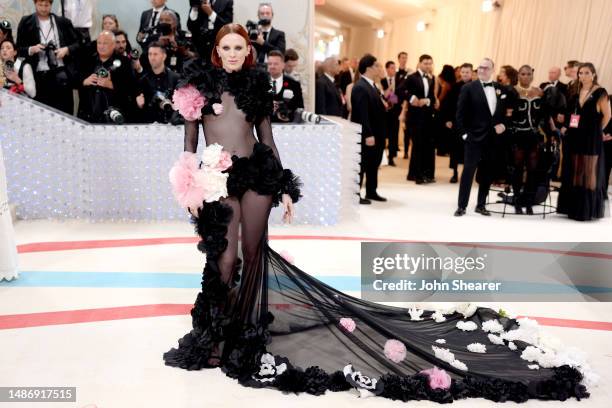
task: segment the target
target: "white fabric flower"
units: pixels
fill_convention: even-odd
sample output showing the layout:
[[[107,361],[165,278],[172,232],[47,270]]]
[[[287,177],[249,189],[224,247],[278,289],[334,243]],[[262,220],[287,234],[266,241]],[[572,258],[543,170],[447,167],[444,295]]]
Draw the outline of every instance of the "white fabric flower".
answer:
[[[504,345],[504,340],[499,336],[492,334],[488,334],[488,339],[489,339],[491,343],[498,345]]]
[[[486,332],[495,333],[499,333],[503,331],[504,329],[497,319],[492,319],[494,320],[489,320],[482,323],[482,330]]]
[[[470,352],[477,353],[486,353],[486,347],[484,344],[478,343],[472,343],[468,345],[467,348]]]
[[[359,371],[354,370],[351,364],[349,364],[343,368],[343,373],[347,382],[357,389],[360,394],[360,397],[364,398],[380,394],[383,390],[383,384],[376,379],[364,375]]]
[[[535,370],[539,370],[540,366],[537,364],[534,364],[526,366],[530,369]]]
[[[478,307],[475,304],[471,303],[464,303],[457,305],[455,309],[456,311],[464,316],[464,318],[468,318],[472,316],[476,311]]]
[[[445,344],[446,342],[446,340],[444,339],[439,339],[435,340],[436,343],[441,344]]]
[[[211,167],[215,167],[219,163],[221,156],[221,152],[223,148],[220,144],[215,143],[208,146],[203,150],[202,157],[202,161],[204,166]]]
[[[464,363],[459,360],[454,360],[450,365],[458,369],[463,371],[467,371],[468,369],[468,368],[465,363]]]
[[[432,350],[434,351],[435,357],[450,364],[451,362],[455,360],[455,356],[454,355],[449,349],[432,346]]]
[[[208,168],[203,168],[196,175],[197,182],[204,186],[205,192],[205,201],[208,203],[219,200],[219,199],[228,195],[227,188],[227,183],[228,173],[223,173],[217,170],[213,170]]]
[[[440,310],[436,311],[431,315],[431,318],[435,320],[435,322],[440,323],[446,321],[446,318]]]
[[[422,310],[415,308],[410,308],[409,311],[410,316],[412,321],[420,321],[424,319],[420,317],[423,313],[423,310]]]
[[[288,367],[286,363],[277,364],[276,358],[272,354],[268,353],[263,353],[260,359],[260,367],[258,372],[252,375],[252,378],[259,382],[267,383],[275,381],[276,377],[286,371]]]
[[[509,349],[514,351],[517,350],[517,347],[514,342],[509,342],[508,345]]]
[[[472,331],[476,330],[478,326],[475,322],[469,321],[458,321],[456,325],[457,328],[464,331]]]

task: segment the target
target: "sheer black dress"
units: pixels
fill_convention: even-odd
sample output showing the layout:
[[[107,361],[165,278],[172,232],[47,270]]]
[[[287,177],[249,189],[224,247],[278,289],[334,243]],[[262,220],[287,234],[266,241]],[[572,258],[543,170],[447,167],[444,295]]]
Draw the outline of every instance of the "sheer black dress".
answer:
[[[558,213],[564,214],[573,219],[583,221],[603,218],[605,214],[605,167],[602,122],[603,114],[597,110],[598,101],[602,98],[609,98],[605,89],[600,87],[592,92],[582,106],[579,101],[579,93],[573,94],[568,104],[568,112],[566,119],[567,132],[562,142],[566,144],[564,162],[562,170],[562,184],[559,192],[557,208]],[[581,116],[577,128],[569,127],[570,116],[575,113]]]
[[[186,83],[194,84],[209,101],[223,104],[224,112],[217,116],[208,106],[204,108],[202,121],[207,145],[216,142],[234,155],[228,178],[228,197],[212,203],[205,203],[193,220],[201,240],[197,248],[206,253],[201,290],[192,309],[192,330],[179,340],[179,345],[163,355],[166,365],[195,370],[217,366],[227,375],[250,387],[273,387],[285,392],[319,394],[356,388],[365,394],[403,400],[427,399],[443,402],[469,397],[483,397],[497,401],[511,400],[584,398],[588,396],[579,370],[565,365],[528,369],[529,362],[519,357],[528,344],[516,339],[513,344],[500,338],[497,344],[492,344],[482,326],[483,322],[496,319],[503,331],[518,329],[520,322],[502,316],[490,309],[474,308],[469,312],[433,315],[433,311],[423,311],[420,320],[412,320],[407,309],[380,305],[349,296],[319,281],[290,263],[268,246],[267,222],[271,207],[279,202],[281,194],[288,193],[295,202],[300,198],[298,179],[288,170],[283,168],[274,142],[269,118],[272,105],[269,77],[263,70],[247,69],[231,73],[194,63],[186,67]],[[444,388],[433,388],[421,371],[435,366],[447,371],[453,381]],[[185,149],[196,152],[198,122],[187,122]],[[476,342],[486,344],[487,353],[481,354],[468,351],[467,345]],[[473,322],[474,331],[464,331],[455,327],[459,321]],[[211,356],[216,354],[220,358],[211,365]]]

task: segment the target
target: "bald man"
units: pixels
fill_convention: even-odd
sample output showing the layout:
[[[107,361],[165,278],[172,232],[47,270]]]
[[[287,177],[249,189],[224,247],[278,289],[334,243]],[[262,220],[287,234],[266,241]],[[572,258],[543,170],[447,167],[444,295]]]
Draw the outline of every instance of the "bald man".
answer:
[[[329,57],[322,63],[323,73],[316,81],[315,104],[315,111],[317,114],[338,116],[342,116],[343,103],[340,91],[336,85],[334,78],[339,72],[340,67],[336,58],[334,57]]]
[[[134,111],[136,92],[135,86],[136,82],[136,77],[130,62],[125,56],[119,55],[115,52],[115,35],[109,31],[102,31],[96,41],[96,52],[92,55],[84,57],[80,62],[79,71],[81,75],[80,81],[78,117],[92,123],[104,123],[108,122],[105,112],[110,106],[119,110],[125,117],[129,119],[130,113]]]
[[[560,83],[561,72],[562,72],[560,67],[555,66],[550,68],[548,72],[548,81],[540,84],[540,88],[543,90],[549,86],[555,86],[564,96],[567,92],[567,85],[561,82]]]

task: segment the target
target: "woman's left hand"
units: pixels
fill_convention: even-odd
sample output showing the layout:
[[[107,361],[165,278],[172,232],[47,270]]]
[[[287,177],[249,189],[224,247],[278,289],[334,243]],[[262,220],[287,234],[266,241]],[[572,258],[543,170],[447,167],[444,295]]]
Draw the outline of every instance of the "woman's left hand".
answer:
[[[292,221],[294,213],[294,209],[293,202],[291,198],[288,194],[283,194],[282,197],[282,203],[284,208],[283,221],[290,224]]]

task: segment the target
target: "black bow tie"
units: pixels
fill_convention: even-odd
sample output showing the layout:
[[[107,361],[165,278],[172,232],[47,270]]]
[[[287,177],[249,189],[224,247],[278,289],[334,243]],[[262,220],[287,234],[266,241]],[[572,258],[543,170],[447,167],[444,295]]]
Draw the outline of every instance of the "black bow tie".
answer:
[[[485,88],[490,86],[491,87],[495,86],[493,84],[493,82],[483,82],[483,87],[485,87]]]

